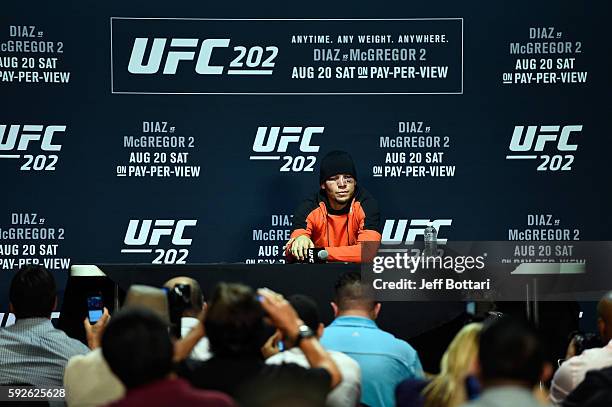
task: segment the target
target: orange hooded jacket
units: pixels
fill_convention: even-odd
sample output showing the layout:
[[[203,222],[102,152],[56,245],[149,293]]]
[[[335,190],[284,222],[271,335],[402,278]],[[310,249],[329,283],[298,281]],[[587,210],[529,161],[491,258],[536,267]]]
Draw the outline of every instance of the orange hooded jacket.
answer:
[[[329,205],[327,197],[322,190],[302,202],[298,207],[293,218],[294,229],[291,234],[291,238],[306,235],[311,239],[316,247],[323,247],[329,252],[328,261],[339,261],[359,263],[369,261],[373,258],[381,238],[380,227],[380,216],[377,201],[363,188],[357,187],[350,205],[339,211],[333,210]],[[364,242],[374,242],[364,246]],[[290,245],[285,253],[290,253]]]

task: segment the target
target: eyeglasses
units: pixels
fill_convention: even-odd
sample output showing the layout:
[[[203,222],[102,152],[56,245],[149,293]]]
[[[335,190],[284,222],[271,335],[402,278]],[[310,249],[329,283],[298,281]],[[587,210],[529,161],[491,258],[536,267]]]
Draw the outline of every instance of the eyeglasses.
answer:
[[[353,176],[349,175],[337,175],[327,179],[326,181],[335,182],[337,183],[342,180],[345,182],[343,183],[349,184],[354,182],[354,180]]]

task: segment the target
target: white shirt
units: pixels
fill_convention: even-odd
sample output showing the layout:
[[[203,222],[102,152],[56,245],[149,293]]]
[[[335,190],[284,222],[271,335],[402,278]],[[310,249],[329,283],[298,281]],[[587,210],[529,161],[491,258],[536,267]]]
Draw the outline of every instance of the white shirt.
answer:
[[[350,407],[359,405],[361,394],[361,371],[357,362],[343,353],[335,351],[328,351],[331,357],[336,364],[342,376],[342,380],[328,395],[326,405],[332,407]],[[265,364],[273,364],[277,365],[285,363],[294,363],[304,367],[311,367],[307,359],[301,349],[295,347],[283,352],[281,352],[267,359]]]
[[[195,345],[190,355],[191,358],[203,361],[209,360],[212,356],[210,352],[208,338],[204,337]],[[197,318],[187,317],[181,317],[181,337],[185,337],[191,330],[194,327],[200,323]]]
[[[587,371],[594,370],[598,370],[607,367],[612,366],[612,339],[605,347],[585,350],[581,355],[575,356],[567,360],[562,364],[554,375],[550,390],[550,398],[554,405],[560,405],[564,400],[584,379]]]

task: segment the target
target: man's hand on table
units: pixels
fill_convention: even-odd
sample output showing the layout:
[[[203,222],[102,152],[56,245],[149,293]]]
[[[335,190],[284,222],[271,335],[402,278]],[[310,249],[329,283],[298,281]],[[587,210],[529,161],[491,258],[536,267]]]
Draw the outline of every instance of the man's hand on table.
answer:
[[[301,261],[305,260],[307,254],[307,250],[315,247],[315,246],[311,239],[306,235],[302,235],[295,238],[290,239],[288,243],[287,243],[285,247],[291,246],[290,249],[290,254],[297,259]]]

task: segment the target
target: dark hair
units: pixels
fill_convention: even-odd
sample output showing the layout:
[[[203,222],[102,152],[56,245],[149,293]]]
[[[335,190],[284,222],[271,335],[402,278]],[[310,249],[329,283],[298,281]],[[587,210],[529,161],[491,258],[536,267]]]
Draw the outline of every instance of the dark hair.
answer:
[[[506,316],[493,321],[483,329],[480,338],[479,356],[483,380],[488,381],[501,379],[508,380],[516,380],[525,382],[532,386],[539,382],[545,359],[544,351],[540,341],[535,331],[525,323]]]
[[[594,390],[594,394],[590,395],[586,400],[580,400],[581,406],[586,407],[608,407],[612,405],[612,389],[609,388],[602,385]]]
[[[205,327],[211,350],[216,355],[260,355],[260,349],[267,339],[263,320],[264,312],[253,291],[250,287],[241,284],[229,283],[219,283],[212,294],[207,311],[205,322]]]
[[[312,298],[305,295],[297,294],[288,298],[288,301],[293,307],[296,311],[300,319],[312,330],[316,333],[320,323],[320,318],[317,304]]]
[[[337,281],[334,288],[335,293],[334,300],[340,310],[355,309],[355,308],[367,310],[368,311],[373,309],[376,303],[372,293],[368,286],[362,282],[361,276],[360,272],[350,271],[342,274]]]
[[[11,282],[9,294],[9,300],[13,306],[15,315],[17,319],[38,317],[49,318],[54,307],[56,298],[56,284],[53,275],[41,265],[28,265],[22,267],[15,275]]]
[[[172,370],[173,348],[169,335],[167,326],[156,313],[148,309],[134,306],[121,311],[114,316],[105,329],[102,339],[102,352],[110,368],[127,388],[134,388],[164,378]]]

